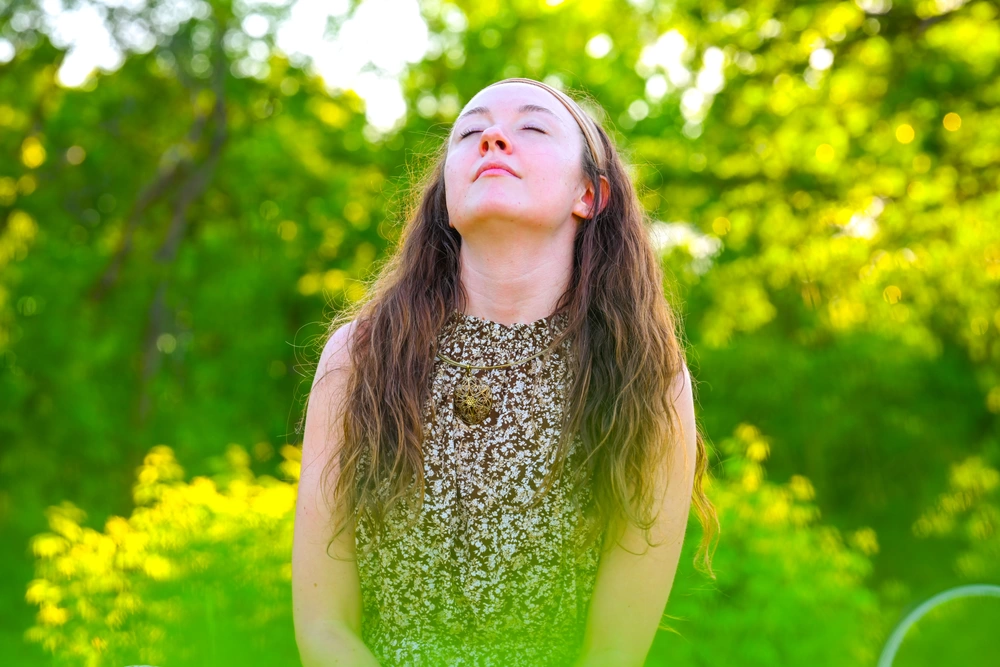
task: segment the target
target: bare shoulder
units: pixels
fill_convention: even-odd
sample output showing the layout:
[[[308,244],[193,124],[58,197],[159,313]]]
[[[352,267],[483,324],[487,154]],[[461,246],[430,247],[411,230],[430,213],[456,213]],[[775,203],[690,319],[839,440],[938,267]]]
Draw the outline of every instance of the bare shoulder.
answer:
[[[680,417],[682,430],[682,439],[685,451],[690,455],[694,455],[697,449],[696,434],[696,419],[692,380],[690,373],[686,364],[682,364],[682,368],[673,378],[670,391],[672,402]]]
[[[309,475],[315,474],[335,456],[341,445],[341,432],[334,426],[342,420],[346,399],[347,383],[351,367],[351,349],[353,344],[356,320],[341,326],[328,337],[317,364],[308,400],[303,445],[303,464],[302,481],[315,481]],[[300,483],[300,491],[304,490]]]
[[[671,390],[671,398],[675,400],[686,398],[684,395],[691,396],[692,392],[692,381],[689,370],[686,363],[682,363],[679,371],[675,373],[672,379]]]
[[[357,320],[352,320],[338,328],[327,340],[317,365],[315,376],[313,380],[313,388],[315,389],[319,383],[332,375],[343,380],[343,375],[350,367],[351,350],[355,336],[357,325]]]
[[[327,459],[335,453],[341,443],[329,430],[343,418],[348,381],[352,365],[351,354],[357,323],[356,319],[336,329],[327,339],[317,363],[307,403],[306,430],[303,445],[303,463],[319,458]]]

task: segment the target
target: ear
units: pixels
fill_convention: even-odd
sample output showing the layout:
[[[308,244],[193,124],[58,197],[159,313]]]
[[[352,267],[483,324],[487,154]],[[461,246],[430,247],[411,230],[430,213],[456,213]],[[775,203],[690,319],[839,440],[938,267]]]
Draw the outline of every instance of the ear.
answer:
[[[595,191],[592,183],[588,182],[583,194],[577,201],[573,208],[572,212],[581,218],[585,219],[590,217],[590,212],[593,206],[595,198]],[[610,187],[608,179],[604,176],[600,174],[599,179],[601,191],[601,205],[595,216],[604,210],[609,200],[610,192]]]

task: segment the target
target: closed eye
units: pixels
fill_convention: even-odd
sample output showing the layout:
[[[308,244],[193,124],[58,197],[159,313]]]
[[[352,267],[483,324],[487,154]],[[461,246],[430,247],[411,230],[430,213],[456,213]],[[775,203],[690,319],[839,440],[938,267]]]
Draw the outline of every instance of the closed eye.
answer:
[[[469,130],[461,134],[460,133],[460,138],[464,138],[472,134],[477,132],[481,132],[481,130]],[[526,126],[520,129],[526,129],[535,130],[544,134],[546,132],[540,128],[535,127],[531,126]]]

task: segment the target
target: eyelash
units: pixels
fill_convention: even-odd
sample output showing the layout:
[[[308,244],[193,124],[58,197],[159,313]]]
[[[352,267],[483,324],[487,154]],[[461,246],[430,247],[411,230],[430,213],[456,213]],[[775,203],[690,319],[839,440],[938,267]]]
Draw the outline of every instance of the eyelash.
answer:
[[[460,138],[464,138],[475,132],[481,132],[478,130],[468,130],[460,135]],[[536,127],[526,126],[520,129],[530,129],[538,131],[544,134],[544,130]]]

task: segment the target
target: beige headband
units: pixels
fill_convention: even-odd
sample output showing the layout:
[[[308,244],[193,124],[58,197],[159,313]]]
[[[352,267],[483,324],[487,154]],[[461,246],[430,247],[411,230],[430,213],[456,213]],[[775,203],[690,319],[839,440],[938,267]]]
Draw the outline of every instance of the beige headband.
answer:
[[[502,80],[486,86],[486,88],[510,82],[520,82],[532,84],[547,90],[560,101],[574,118],[582,131],[589,147],[594,160],[599,170],[603,172],[605,168],[605,155],[599,133],[593,120],[580,108],[578,104],[564,93],[549,85],[533,79],[516,77]]]

